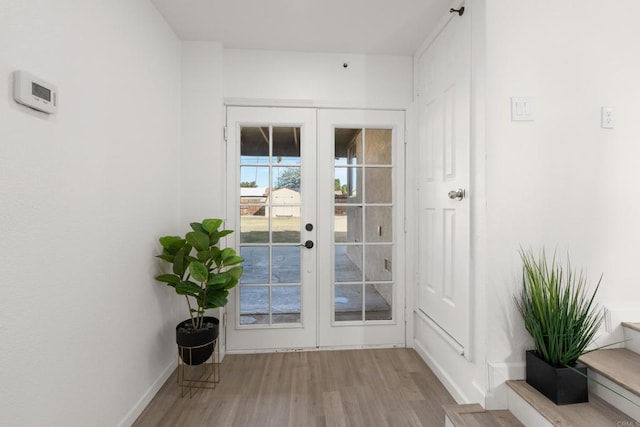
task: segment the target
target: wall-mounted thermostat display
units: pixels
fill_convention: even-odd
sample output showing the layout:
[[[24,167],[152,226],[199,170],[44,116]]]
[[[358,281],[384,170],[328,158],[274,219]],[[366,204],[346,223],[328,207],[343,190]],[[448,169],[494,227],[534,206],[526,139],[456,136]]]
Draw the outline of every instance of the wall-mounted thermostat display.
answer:
[[[15,101],[36,110],[51,114],[56,114],[58,107],[58,95],[57,88],[53,85],[34,76],[24,71],[14,71],[14,97]]]

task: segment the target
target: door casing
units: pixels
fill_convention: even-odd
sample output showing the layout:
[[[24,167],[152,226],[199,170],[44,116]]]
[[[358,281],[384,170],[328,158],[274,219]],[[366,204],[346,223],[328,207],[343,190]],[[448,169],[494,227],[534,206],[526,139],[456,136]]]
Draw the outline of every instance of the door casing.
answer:
[[[239,154],[236,140],[240,123],[233,118],[234,111],[252,112],[241,123],[245,125],[272,124],[293,125],[302,121],[278,118],[284,110],[290,110],[292,114],[302,111],[317,115],[317,124],[327,121],[327,129],[333,129],[337,126],[361,127],[374,126],[391,126],[394,133],[394,204],[396,211],[394,218],[394,280],[395,284],[394,307],[394,321],[390,324],[344,325],[333,325],[328,313],[321,314],[320,308],[324,305],[325,311],[331,302],[332,294],[319,290],[316,285],[307,287],[306,293],[315,292],[318,298],[314,308],[307,307],[307,315],[315,314],[317,321],[314,334],[304,328],[311,325],[311,320],[303,320],[304,327],[283,326],[272,328],[242,328],[238,323],[237,305],[230,307],[227,325],[227,353],[242,352],[341,347],[356,348],[367,346],[405,346],[405,306],[404,253],[405,215],[404,210],[405,114],[402,110],[386,111],[295,108],[288,109],[276,108],[227,106],[227,162],[228,168],[227,227],[238,231],[237,212],[238,188],[238,164]],[[320,213],[318,218],[307,216],[301,223],[312,222],[318,225],[316,229],[331,232],[330,216],[322,208],[331,207],[332,203],[322,203],[320,196],[314,202],[312,211]],[[319,186],[318,192],[330,193],[332,165],[326,156],[329,150],[317,150],[315,155],[325,153],[325,159],[318,158],[318,162],[328,162],[323,173],[307,164],[309,173],[318,174],[318,180],[327,184]],[[316,239],[318,252],[303,250],[303,254],[309,257],[316,256],[319,263],[331,264],[330,245]],[[313,267],[304,269],[305,280],[321,283],[331,283],[327,275],[331,269],[318,269],[313,262]],[[307,137],[312,129],[318,145],[324,143],[322,133],[312,126],[307,125]],[[238,233],[233,233],[228,243],[238,246]],[[230,299],[231,304],[237,301],[239,293],[236,287]],[[339,331],[339,337],[332,337],[331,329]],[[236,339],[239,334],[244,335],[240,342]],[[315,341],[308,339],[313,334]],[[393,116],[384,118],[385,114]],[[295,340],[299,334],[300,340]]]

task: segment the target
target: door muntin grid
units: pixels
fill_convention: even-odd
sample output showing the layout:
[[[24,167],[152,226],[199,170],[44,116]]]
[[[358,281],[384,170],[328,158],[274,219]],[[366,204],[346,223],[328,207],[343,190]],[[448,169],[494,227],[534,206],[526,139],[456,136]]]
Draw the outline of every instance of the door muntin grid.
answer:
[[[298,245],[301,237],[301,217],[303,197],[301,193],[301,128],[294,126],[240,126],[240,198],[239,202],[240,228],[240,253],[245,259],[244,265],[245,271],[240,281],[238,323],[242,328],[301,325],[302,311],[301,256]]]

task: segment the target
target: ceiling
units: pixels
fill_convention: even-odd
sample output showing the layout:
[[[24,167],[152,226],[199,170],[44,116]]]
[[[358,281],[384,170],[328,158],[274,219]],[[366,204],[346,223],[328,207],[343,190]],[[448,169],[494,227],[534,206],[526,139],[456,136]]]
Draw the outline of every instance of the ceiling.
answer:
[[[151,0],[179,37],[184,40],[206,40],[219,41],[227,48],[260,49],[311,52],[352,53],[411,55],[415,52],[452,4],[452,0]]]

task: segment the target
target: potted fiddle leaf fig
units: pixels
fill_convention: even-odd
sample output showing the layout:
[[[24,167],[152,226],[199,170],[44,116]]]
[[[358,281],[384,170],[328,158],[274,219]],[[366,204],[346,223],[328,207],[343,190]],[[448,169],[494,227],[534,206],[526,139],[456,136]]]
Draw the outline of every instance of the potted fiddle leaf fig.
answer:
[[[185,296],[189,310],[190,317],[176,325],[176,339],[181,359],[188,365],[197,365],[206,362],[213,352],[215,340],[219,333],[219,319],[205,315],[206,310],[225,306],[228,300],[229,290],[237,285],[244,269],[240,264],[244,261],[233,248],[218,248],[220,239],[230,234],[233,230],[219,230],[223,223],[222,219],[205,219],[201,222],[195,222],[190,224],[192,230],[183,237],[177,236],[164,236],[159,239],[163,251],[157,257],[171,264],[172,272],[158,275],[155,279],[174,288],[177,294]]]
[[[587,278],[582,271],[578,273],[572,269],[568,259],[565,267],[556,261],[555,253],[549,264],[543,249],[537,258],[531,251],[520,250],[520,254],[523,264],[523,282],[521,292],[514,297],[515,304],[523,319],[526,329],[533,337],[535,350],[526,351],[526,381],[552,401],[559,405],[584,402],[588,402],[588,390],[587,367],[578,361],[579,357],[587,352],[587,348],[591,343],[603,320],[603,313],[594,301],[601,279],[597,283],[592,293],[587,292]]]

